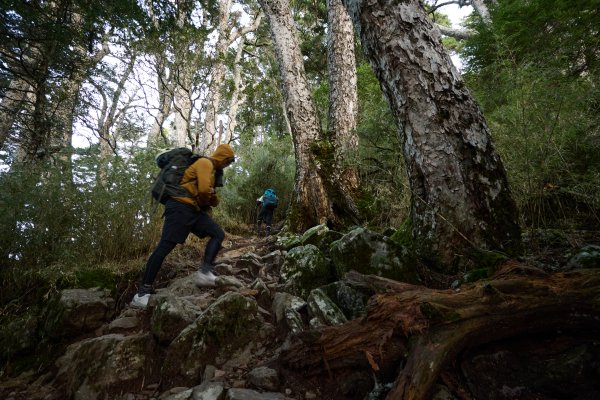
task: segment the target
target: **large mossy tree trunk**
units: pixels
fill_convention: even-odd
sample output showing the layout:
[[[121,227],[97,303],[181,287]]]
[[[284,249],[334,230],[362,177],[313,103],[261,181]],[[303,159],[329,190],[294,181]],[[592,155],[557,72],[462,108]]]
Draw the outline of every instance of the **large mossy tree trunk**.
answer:
[[[334,147],[324,139],[312,95],[306,76],[298,37],[288,0],[258,0],[268,20],[281,76],[285,106],[292,133],[296,161],[295,194],[287,216],[286,227],[292,231],[301,232],[315,225],[326,222],[335,227],[341,227],[358,221],[358,212],[355,205],[352,201],[345,184],[335,177],[332,169],[334,156]]]
[[[327,43],[328,76],[329,88],[329,134],[335,145],[335,171],[339,178],[354,192],[358,191],[359,181],[356,165],[352,165],[349,161],[356,158],[359,144],[358,136],[356,131],[358,114],[357,74],[356,69],[354,30],[349,15],[340,0],[327,0],[327,16],[328,20]]]
[[[568,329],[578,332],[599,332],[600,322],[597,317],[600,311],[600,275],[597,270],[581,270],[568,273],[548,274],[540,270],[514,263],[507,265],[489,281],[474,284],[459,290],[436,290],[354,272],[347,273],[343,279],[350,286],[376,292],[368,302],[366,315],[340,326],[329,327],[296,336],[280,358],[284,365],[309,375],[325,374],[342,376],[344,371],[355,370],[378,371],[382,374],[397,376],[387,399],[428,399],[436,383],[465,351],[481,345],[531,334]]]
[[[439,266],[441,271],[451,274],[463,269],[473,268],[472,258],[481,251],[498,251],[512,255],[518,253],[521,247],[520,231],[516,206],[509,189],[503,165],[493,145],[485,119],[442,46],[439,32],[432,23],[418,0],[343,0],[360,35],[362,46],[380,82],[395,117],[403,149],[412,196],[411,214],[413,239],[419,246],[420,254]]]

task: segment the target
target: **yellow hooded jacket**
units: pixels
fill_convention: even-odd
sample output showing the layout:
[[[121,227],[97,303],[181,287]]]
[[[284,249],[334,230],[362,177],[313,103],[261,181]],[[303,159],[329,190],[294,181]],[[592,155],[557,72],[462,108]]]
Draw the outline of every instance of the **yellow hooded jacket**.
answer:
[[[204,206],[214,206],[218,205],[219,200],[215,190],[215,170],[224,168],[225,160],[234,158],[234,152],[230,145],[226,144],[220,144],[210,158],[200,158],[187,168],[185,171],[180,184],[189,192],[191,197],[174,197],[173,199],[180,202],[195,207],[197,210]]]

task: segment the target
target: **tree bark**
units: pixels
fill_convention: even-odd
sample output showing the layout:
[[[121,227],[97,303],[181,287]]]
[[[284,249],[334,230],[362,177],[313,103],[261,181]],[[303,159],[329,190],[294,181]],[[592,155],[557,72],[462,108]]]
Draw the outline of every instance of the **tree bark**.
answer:
[[[327,222],[334,226],[342,226],[357,220],[358,213],[354,204],[347,201],[347,191],[342,182],[335,182],[335,178],[329,169],[332,157],[330,145],[323,138],[310,88],[307,81],[301,52],[295,26],[287,0],[259,0],[260,4],[268,18],[281,76],[286,111],[290,123],[296,158],[295,194],[287,218],[287,228],[292,231],[299,232],[318,224]]]
[[[280,359],[285,365],[315,374],[328,372],[335,375],[337,369],[351,369],[368,368],[367,354],[371,355],[378,367],[389,372],[397,367],[401,361],[405,362],[387,399],[427,399],[440,375],[458,355],[468,349],[484,344],[537,332],[552,331],[563,328],[600,329],[597,316],[600,311],[600,275],[597,270],[581,270],[567,273],[549,274],[537,269],[514,263],[506,266],[490,281],[473,284],[459,291],[430,289],[373,276],[364,276],[352,271],[343,278],[350,286],[376,292],[367,305],[367,315],[340,326],[323,328],[316,332],[296,336],[288,349],[283,352]]]
[[[381,84],[395,117],[403,149],[412,195],[411,215],[413,236],[421,255],[446,273],[455,273],[461,268],[474,268],[471,258],[481,251],[498,251],[510,254],[519,253],[521,246],[520,233],[516,206],[511,195],[502,163],[492,143],[485,119],[442,46],[438,30],[433,25],[418,0],[344,0],[361,38],[363,48]]]
[[[356,131],[358,111],[358,102],[356,64],[354,50],[354,32],[352,22],[341,0],[327,0],[328,29],[327,34],[329,93],[329,129],[334,145],[335,170],[340,179],[354,192],[358,190],[358,173],[355,167],[348,162],[355,158],[358,148],[359,140]]]

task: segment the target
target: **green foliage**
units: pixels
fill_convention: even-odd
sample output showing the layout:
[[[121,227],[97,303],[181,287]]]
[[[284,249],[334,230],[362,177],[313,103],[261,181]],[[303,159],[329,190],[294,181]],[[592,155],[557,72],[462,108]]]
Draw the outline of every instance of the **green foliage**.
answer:
[[[274,223],[283,219],[290,203],[294,185],[295,163],[292,144],[289,137],[278,138],[266,138],[262,143],[250,144],[237,149],[238,158],[235,164],[225,170],[225,186],[218,191],[221,201],[215,211],[215,217],[225,230],[235,233],[240,233],[247,229],[246,227],[255,223],[257,215],[256,199],[262,195],[265,189],[274,188],[279,198],[279,205],[274,214]]]
[[[359,157],[359,170],[363,192],[357,202],[362,214],[367,217],[369,225],[374,228],[383,228],[389,226],[399,226],[408,214],[410,197],[403,160],[401,144],[398,138],[396,125],[389,106],[381,90],[380,85],[371,68],[366,62],[362,62],[357,69],[359,108],[359,114],[357,130],[360,142]]]
[[[493,12],[491,26],[477,26],[481,33],[468,42],[465,49],[468,84],[482,105],[497,146],[503,158],[525,225],[537,227],[594,227],[600,222],[600,162],[599,117],[600,91],[597,86],[600,45],[597,35],[590,35],[600,24],[600,15],[597,2],[589,1],[579,2],[577,7],[566,1],[513,1],[500,2]]]
[[[36,298],[50,291],[73,286],[102,286],[114,288],[114,279],[94,270],[105,264],[119,264],[146,254],[155,243],[160,233],[160,213],[152,213],[147,190],[151,181],[150,174],[151,157],[144,152],[126,161],[116,158],[111,161],[104,184],[99,184],[97,179],[98,161],[95,156],[86,154],[80,155],[75,163],[74,178],[62,171],[60,166],[30,164],[20,167],[14,166],[10,172],[0,175],[0,185],[6,189],[0,192],[0,203],[4,212],[0,214],[0,247],[1,255],[0,285],[3,289],[0,295],[0,306],[31,291]]]

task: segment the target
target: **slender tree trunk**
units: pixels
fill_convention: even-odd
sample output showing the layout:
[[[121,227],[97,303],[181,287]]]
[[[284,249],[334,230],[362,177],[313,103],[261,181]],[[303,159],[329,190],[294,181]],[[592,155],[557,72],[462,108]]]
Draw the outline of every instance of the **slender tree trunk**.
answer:
[[[413,236],[421,251],[421,255],[443,267],[444,272],[454,273],[460,268],[473,268],[468,257],[481,250],[489,250],[515,254],[520,251],[521,243],[516,206],[511,195],[502,163],[492,143],[485,119],[442,46],[438,30],[433,25],[418,0],[344,0],[361,38],[363,48],[373,67],[394,114],[402,144],[412,195],[411,219]]]
[[[341,0],[327,0],[328,29],[327,36],[329,90],[329,129],[334,145],[335,170],[340,179],[353,191],[358,190],[358,171],[349,163],[350,159],[354,159],[358,148],[359,141],[356,131],[358,111],[356,64],[354,50],[354,32],[352,22]]]
[[[203,146],[202,151],[208,154],[212,152],[218,145],[217,129],[217,115],[219,111],[219,106],[221,98],[221,86],[223,82],[225,73],[225,62],[224,57],[228,47],[231,42],[229,38],[229,32],[230,28],[229,19],[232,0],[219,0],[219,7],[218,39],[215,50],[215,58],[211,72],[211,80],[208,91],[202,139]]]
[[[234,89],[231,98],[228,115],[228,119],[227,128],[223,140],[224,143],[230,143],[233,138],[233,133],[237,125],[237,114],[240,106],[244,103],[246,98],[243,92],[244,86],[241,75],[242,69],[241,61],[245,43],[245,38],[242,37],[236,52],[236,56],[234,61],[233,82]]]
[[[3,147],[7,140],[11,129],[17,118],[17,116],[32,89],[28,82],[22,79],[12,79],[0,104],[0,149]]]
[[[155,66],[159,99],[158,109],[154,119],[150,133],[147,142],[149,146],[156,145],[161,143],[166,144],[165,142],[168,138],[163,135],[163,124],[170,114],[173,100],[173,86],[168,74],[167,61],[164,55],[160,54],[155,56]]]
[[[287,227],[293,231],[302,231],[317,224],[327,222],[335,226],[341,226],[358,220],[358,213],[354,204],[348,201],[347,190],[342,182],[336,181],[331,170],[331,146],[323,140],[322,134],[310,88],[307,81],[295,27],[287,0],[260,0],[259,2],[268,17],[282,80],[284,99],[292,133],[296,160],[295,193],[287,219]]]

